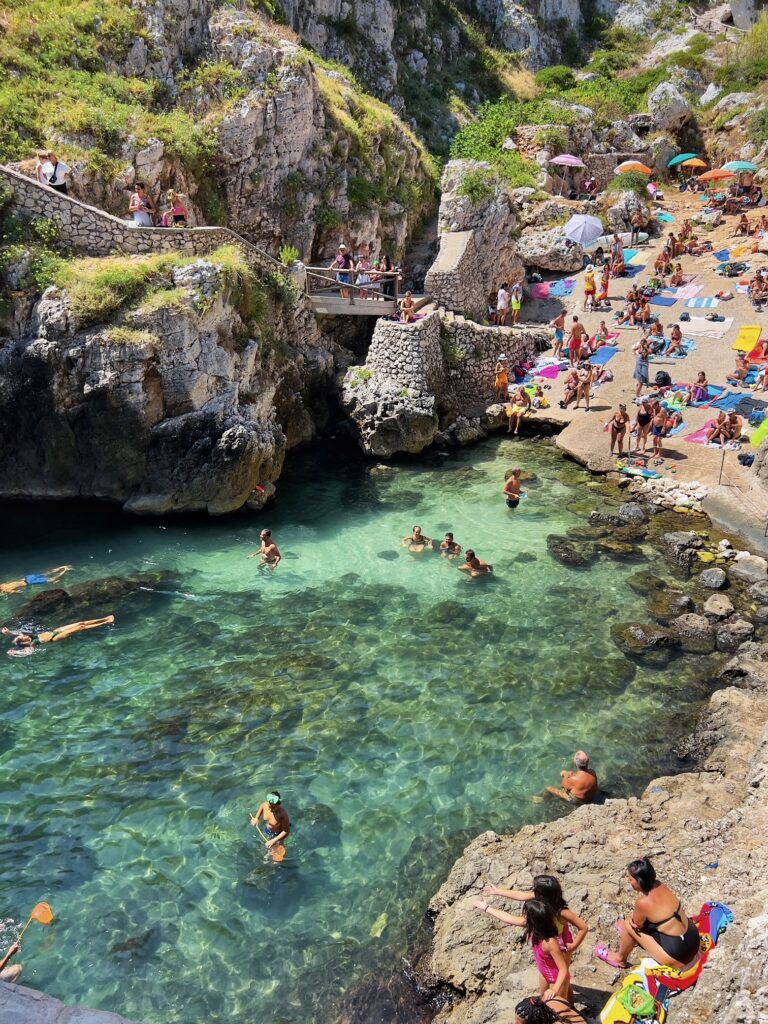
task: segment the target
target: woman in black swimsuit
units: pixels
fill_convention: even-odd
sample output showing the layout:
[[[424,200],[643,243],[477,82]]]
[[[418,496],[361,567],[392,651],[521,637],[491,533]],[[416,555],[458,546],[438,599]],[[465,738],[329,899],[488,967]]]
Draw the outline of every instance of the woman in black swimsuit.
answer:
[[[642,403],[638,410],[635,423],[633,428],[637,432],[638,454],[645,454],[648,436],[650,431],[652,416],[648,400],[646,398]]]
[[[627,966],[627,958],[634,947],[639,944],[658,964],[684,969],[699,955],[700,941],[696,926],[683,910],[680,901],[665,884],[658,881],[653,865],[647,856],[630,863],[627,868],[629,884],[639,894],[632,912],[621,924],[621,939],[616,956],[603,946],[596,946],[595,952],[598,957],[613,966],[623,968]]]
[[[620,404],[618,412],[615,412],[610,422],[610,454],[614,456],[614,449],[618,442],[618,454],[620,458],[624,454],[623,450],[624,440],[629,419],[625,405]]]

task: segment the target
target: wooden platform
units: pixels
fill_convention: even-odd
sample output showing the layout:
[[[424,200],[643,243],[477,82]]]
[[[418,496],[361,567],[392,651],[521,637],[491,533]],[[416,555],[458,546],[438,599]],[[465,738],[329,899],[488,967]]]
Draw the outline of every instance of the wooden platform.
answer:
[[[389,316],[397,313],[397,304],[395,300],[365,299],[359,297],[343,299],[339,294],[309,294],[309,300],[316,315],[341,316]]]

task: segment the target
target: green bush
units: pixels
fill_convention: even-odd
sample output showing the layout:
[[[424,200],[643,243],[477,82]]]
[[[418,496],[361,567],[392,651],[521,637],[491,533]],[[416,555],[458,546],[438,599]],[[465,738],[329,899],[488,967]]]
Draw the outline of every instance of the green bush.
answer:
[[[768,109],[764,109],[754,114],[749,120],[747,126],[747,130],[749,137],[755,144],[759,145],[768,140]]]
[[[647,198],[647,186],[649,179],[647,175],[640,172],[628,172],[615,175],[606,188],[610,192],[619,192],[630,191],[642,198]]]
[[[543,69],[537,72],[535,76],[536,84],[546,91],[563,91],[575,87],[576,83],[576,79],[574,73],[571,68],[564,65],[555,65]]]
[[[289,267],[300,259],[300,255],[299,251],[294,245],[283,245],[279,252],[279,260],[284,266]]]
[[[567,134],[563,129],[556,127],[546,127],[538,131],[534,137],[534,143],[541,148],[550,150],[554,155],[558,155],[567,152],[569,145],[569,139]]]
[[[387,198],[385,185],[362,176],[354,176],[349,178],[347,186],[347,196],[352,210],[366,211],[385,203]]]
[[[491,172],[478,168],[469,171],[463,176],[458,187],[458,194],[469,199],[474,205],[493,194],[495,175]]]
[[[715,74],[715,81],[724,86],[732,86],[737,90],[747,86],[755,86],[761,84],[768,76],[768,14],[764,13],[741,40],[735,60],[720,67]]]

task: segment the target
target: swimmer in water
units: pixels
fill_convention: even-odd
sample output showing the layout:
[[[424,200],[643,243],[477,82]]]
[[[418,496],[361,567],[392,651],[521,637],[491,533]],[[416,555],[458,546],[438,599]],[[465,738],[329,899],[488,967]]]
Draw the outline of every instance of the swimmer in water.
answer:
[[[402,538],[401,542],[403,546],[407,546],[409,551],[413,553],[422,553],[426,548],[433,549],[433,540],[423,535],[421,526],[414,526],[412,534]]]
[[[0,584],[0,594],[11,594],[26,588],[27,586],[36,585],[54,584],[58,582],[65,573],[73,569],[72,565],[65,565],[47,571],[41,574],[32,574],[21,579]]]
[[[17,649],[8,650],[8,655],[18,655],[22,653],[31,653],[35,646],[60,641],[77,633],[97,628],[114,623],[114,614],[95,620],[85,620],[46,631],[41,631],[36,633],[16,632],[3,627],[0,632],[14,637],[13,642]]]
[[[451,560],[455,559],[461,552],[461,546],[454,540],[454,536],[452,532],[447,532],[444,539],[440,545],[440,555]]]
[[[252,553],[248,558],[261,557],[261,566],[267,566],[274,570],[281,560],[282,556],[276,544],[272,539],[271,530],[265,529],[260,532],[261,545],[259,551]]]
[[[478,559],[473,549],[468,549],[465,554],[466,562],[458,567],[460,571],[469,573],[471,577],[486,575],[493,572],[493,567],[484,561]]]
[[[505,482],[503,489],[507,508],[512,510],[517,508],[521,499],[521,491],[520,482],[521,468],[514,468]]]
[[[289,817],[281,802],[280,793],[276,790],[272,790],[267,795],[266,799],[259,807],[255,815],[251,815],[250,820],[251,825],[257,829],[265,840],[266,848],[273,852],[273,859],[282,860],[285,855],[285,848],[281,842],[289,835],[291,827]],[[263,832],[259,825],[259,820],[263,820]]]

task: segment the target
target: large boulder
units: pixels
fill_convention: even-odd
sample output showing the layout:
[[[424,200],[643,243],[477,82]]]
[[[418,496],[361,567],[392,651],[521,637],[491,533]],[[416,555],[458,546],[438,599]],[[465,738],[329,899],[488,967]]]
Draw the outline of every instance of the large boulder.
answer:
[[[730,578],[754,584],[766,580],[768,573],[768,561],[763,557],[745,553],[739,553],[729,567],[728,571]]]
[[[737,617],[732,617],[718,626],[716,634],[717,648],[720,651],[734,652],[738,650],[741,644],[750,639],[754,632],[754,625],[747,620]]]
[[[704,616],[693,613],[680,615],[672,623],[672,627],[679,638],[683,650],[687,653],[709,653],[715,649],[715,631],[709,620]]]
[[[487,272],[487,291],[495,291],[504,282],[512,283],[522,281],[525,276],[525,268],[517,253],[514,237],[517,227],[517,203],[510,192],[497,177],[489,164],[470,160],[454,160],[447,164],[442,176],[439,221],[439,232],[473,232],[475,247],[480,264]],[[475,189],[468,187],[468,182],[478,185]]]
[[[522,231],[517,242],[517,253],[525,266],[560,272],[572,272],[582,269],[584,253],[581,245],[571,243],[566,239],[562,228],[548,228],[529,227]]]
[[[647,655],[668,654],[672,648],[679,646],[680,641],[676,632],[670,629],[654,624],[620,623],[611,626],[611,635],[614,642],[624,653],[632,655]]]
[[[664,547],[673,561],[682,566],[689,567],[696,556],[696,552],[703,547],[703,540],[696,533],[688,531],[672,531],[662,535],[661,540]]]
[[[701,572],[698,578],[700,585],[708,589],[717,590],[724,588],[727,584],[728,580],[726,572],[722,569],[717,567],[712,567]]]
[[[647,204],[642,201],[634,192],[626,191],[621,193],[617,201],[607,212],[607,217],[610,225],[613,230],[620,233],[631,230],[631,218],[638,212],[643,218],[644,227],[648,224],[651,216],[651,212]]]
[[[692,118],[692,109],[689,102],[678,88],[669,82],[662,82],[648,97],[648,108],[658,130],[675,132],[679,131]]]
[[[714,107],[715,112],[720,114],[743,107],[749,107],[754,99],[755,94],[751,92],[736,92],[730,93],[718,100]]]

